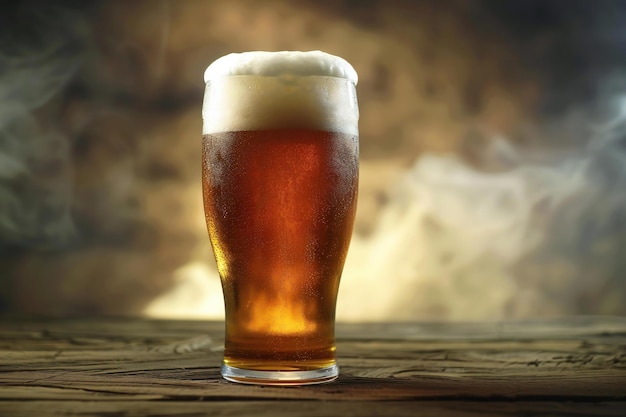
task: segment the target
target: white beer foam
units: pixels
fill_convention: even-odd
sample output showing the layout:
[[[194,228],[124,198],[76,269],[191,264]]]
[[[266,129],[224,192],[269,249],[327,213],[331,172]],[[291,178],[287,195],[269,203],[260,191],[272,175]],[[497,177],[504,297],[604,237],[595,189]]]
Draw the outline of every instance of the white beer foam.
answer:
[[[341,58],[320,51],[302,52],[250,52],[226,55],[209,66],[205,73],[206,88],[203,107],[203,134],[233,131],[299,128],[333,131],[358,135],[358,119],[359,115],[355,87],[358,80],[356,72],[348,62]]]
[[[355,86],[358,81],[357,73],[351,65],[343,58],[320,51],[310,51],[306,52],[296,51],[283,51],[277,52],[255,51],[254,52],[232,53],[222,57],[213,62],[205,71],[204,78],[205,82],[224,76],[249,75],[272,76],[290,75],[297,76],[326,76],[349,79]]]

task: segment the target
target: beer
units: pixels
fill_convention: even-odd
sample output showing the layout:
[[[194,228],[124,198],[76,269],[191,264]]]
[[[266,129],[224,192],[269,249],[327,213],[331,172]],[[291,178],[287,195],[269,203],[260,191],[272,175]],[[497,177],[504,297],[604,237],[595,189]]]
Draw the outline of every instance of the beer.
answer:
[[[335,307],[340,278],[351,236],[356,206],[358,178],[358,112],[354,87],[356,80],[315,69],[315,74],[301,75],[312,64],[304,58],[301,66],[280,71],[286,56],[275,53],[261,57],[274,59],[269,74],[233,74],[214,76],[208,80],[204,111],[203,164],[203,190],[206,221],[223,288],[226,316],[226,331],[223,374],[228,380],[251,383],[298,384],[321,382],[337,377],[334,337]],[[311,53],[290,53],[287,57],[310,58]],[[321,55],[322,63],[336,57]]]

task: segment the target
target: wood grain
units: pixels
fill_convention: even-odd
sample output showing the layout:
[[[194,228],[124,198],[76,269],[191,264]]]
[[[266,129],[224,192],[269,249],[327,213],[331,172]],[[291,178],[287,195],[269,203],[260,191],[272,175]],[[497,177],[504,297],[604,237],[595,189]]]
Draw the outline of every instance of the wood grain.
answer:
[[[110,318],[45,319],[3,318],[0,322],[0,415],[127,415],[323,415],[542,415],[624,415],[626,408],[626,318],[606,317],[581,317],[564,320],[516,323],[459,323],[423,324],[417,323],[339,324],[337,329],[340,378],[333,383],[315,386],[286,388],[239,385],[224,381],[219,374],[223,343],[223,323]]]

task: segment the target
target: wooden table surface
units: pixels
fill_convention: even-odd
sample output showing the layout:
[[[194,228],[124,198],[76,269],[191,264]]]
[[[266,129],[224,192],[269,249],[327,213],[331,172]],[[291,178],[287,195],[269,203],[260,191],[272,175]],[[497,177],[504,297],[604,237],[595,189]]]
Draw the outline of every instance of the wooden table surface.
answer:
[[[513,323],[441,323],[337,324],[340,378],[333,383],[301,387],[267,387],[235,384],[224,381],[219,374],[223,344],[223,324],[219,322],[103,318],[83,319],[32,319],[4,317],[0,319],[0,416],[199,416],[203,415],[222,416],[479,416],[546,415],[626,416],[626,317],[582,317],[563,320]]]

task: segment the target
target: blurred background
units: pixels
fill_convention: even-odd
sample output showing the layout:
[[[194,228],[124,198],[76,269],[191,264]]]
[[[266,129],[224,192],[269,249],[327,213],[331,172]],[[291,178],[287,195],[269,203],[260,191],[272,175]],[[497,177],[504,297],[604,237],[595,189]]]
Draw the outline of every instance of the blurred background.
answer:
[[[340,287],[338,320],[489,320],[549,317],[582,314],[626,314],[626,1],[489,0],[399,1],[368,0],[228,1],[175,0],[4,2],[0,8],[0,312],[57,315],[99,314],[207,318],[223,318],[222,294],[202,213],[200,174],[201,112],[204,68],[225,53],[253,50],[322,50],[345,57],[359,72],[358,94],[361,112],[361,181],[356,227]]]

